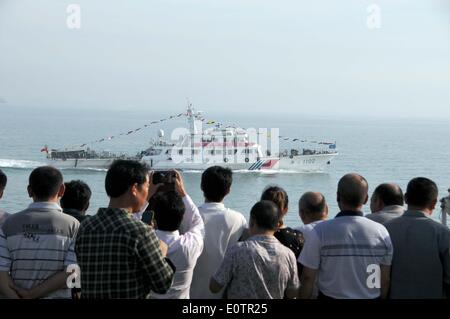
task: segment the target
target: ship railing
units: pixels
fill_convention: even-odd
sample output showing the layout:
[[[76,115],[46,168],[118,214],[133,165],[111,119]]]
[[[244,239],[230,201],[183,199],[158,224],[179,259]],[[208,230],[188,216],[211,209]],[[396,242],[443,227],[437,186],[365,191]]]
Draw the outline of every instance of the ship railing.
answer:
[[[449,195],[445,197],[440,200],[441,204],[441,223],[446,226],[448,226],[447,222],[450,215],[450,189],[448,190],[449,194]]]

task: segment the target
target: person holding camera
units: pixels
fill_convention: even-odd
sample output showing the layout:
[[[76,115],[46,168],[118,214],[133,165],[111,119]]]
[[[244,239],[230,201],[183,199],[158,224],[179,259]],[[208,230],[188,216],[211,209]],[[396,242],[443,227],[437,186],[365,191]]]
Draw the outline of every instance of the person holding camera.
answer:
[[[154,230],[143,223],[132,218],[131,214],[141,210],[149,196],[149,192],[153,192],[156,186],[150,183],[149,167],[140,162],[131,160],[115,160],[108,170],[105,180],[105,188],[110,200],[108,207],[99,209],[97,214],[83,221],[77,235],[75,247],[78,262],[81,272],[81,298],[93,299],[106,298],[134,299],[145,298],[152,292],[164,293],[168,291],[172,283],[174,272],[171,262],[165,256],[164,246],[161,246]]]
[[[155,195],[151,198],[149,207],[153,213],[153,222],[158,238],[168,246],[167,256],[172,262],[176,269],[173,282],[168,292],[164,294],[160,294],[152,292],[149,298],[162,299],[190,299],[190,286],[192,281],[193,271],[198,258],[203,250],[204,230],[204,224],[198,209],[186,191],[181,174],[176,171],[169,171],[170,178],[164,184],[159,187]],[[182,224],[186,230],[185,234],[180,232],[180,227]]]

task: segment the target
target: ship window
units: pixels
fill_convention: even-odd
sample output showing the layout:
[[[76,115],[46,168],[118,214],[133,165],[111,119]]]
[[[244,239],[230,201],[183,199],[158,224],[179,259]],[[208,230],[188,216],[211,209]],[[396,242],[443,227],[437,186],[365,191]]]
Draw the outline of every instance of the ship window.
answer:
[[[152,149],[154,150],[149,150],[147,153],[147,154],[152,156],[156,155],[160,155],[162,151],[161,149]]]
[[[168,149],[165,153],[165,154],[169,154],[169,150]]]
[[[183,155],[183,150],[181,149],[182,150],[178,150],[178,154],[181,155]]]

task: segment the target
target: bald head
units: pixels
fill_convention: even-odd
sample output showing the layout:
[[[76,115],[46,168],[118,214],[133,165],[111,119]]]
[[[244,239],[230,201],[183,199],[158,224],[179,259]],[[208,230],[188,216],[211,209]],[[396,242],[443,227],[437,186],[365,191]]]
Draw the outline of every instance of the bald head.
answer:
[[[325,219],[328,213],[328,207],[325,198],[323,194],[319,192],[305,192],[301,197],[299,201],[299,208],[300,216],[304,224],[323,219]]]
[[[358,174],[354,173],[350,173],[345,175],[339,180],[337,194],[337,200],[341,209],[357,209],[364,205],[367,201],[368,197],[368,184],[365,178]]]

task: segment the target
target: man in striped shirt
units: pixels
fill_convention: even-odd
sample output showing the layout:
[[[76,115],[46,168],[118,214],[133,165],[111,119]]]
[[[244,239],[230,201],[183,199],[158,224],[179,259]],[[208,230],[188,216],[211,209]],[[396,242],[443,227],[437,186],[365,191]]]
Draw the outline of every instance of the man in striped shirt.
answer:
[[[74,241],[80,223],[74,218],[63,213],[58,203],[59,199],[64,193],[63,177],[57,169],[47,166],[37,168],[30,174],[28,190],[29,196],[33,198],[33,203],[24,211],[11,215],[0,228],[0,293],[9,298],[71,298],[71,293],[66,284],[68,274],[66,271],[67,265],[76,264],[76,257],[74,251]]]
[[[365,178],[352,172],[342,177],[338,183],[337,200],[341,212],[333,219],[319,223],[309,235],[298,261],[304,266],[301,281],[300,297],[309,299],[311,297],[316,277],[318,276],[319,299],[369,299],[386,298],[389,289],[390,267],[392,259],[393,249],[389,233],[383,225],[364,217],[362,210],[368,199],[368,184]]]

